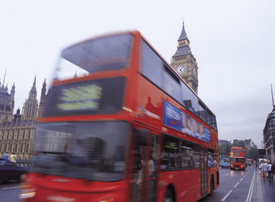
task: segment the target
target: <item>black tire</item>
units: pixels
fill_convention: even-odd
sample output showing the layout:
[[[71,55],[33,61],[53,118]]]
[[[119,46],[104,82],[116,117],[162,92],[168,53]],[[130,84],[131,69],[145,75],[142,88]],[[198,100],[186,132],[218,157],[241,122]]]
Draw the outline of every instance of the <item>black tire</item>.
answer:
[[[164,197],[163,202],[174,202],[174,198],[171,190],[169,189],[167,189]]]

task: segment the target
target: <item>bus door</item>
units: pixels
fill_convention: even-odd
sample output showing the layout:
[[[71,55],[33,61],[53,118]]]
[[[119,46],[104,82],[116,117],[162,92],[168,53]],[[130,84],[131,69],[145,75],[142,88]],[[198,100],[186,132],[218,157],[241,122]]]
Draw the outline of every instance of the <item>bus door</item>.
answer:
[[[207,192],[208,184],[208,177],[207,166],[208,168],[207,162],[207,158],[208,150],[204,148],[201,148],[201,193],[202,195],[206,193]]]
[[[142,202],[146,201],[147,202],[156,201],[156,177],[157,163],[157,159],[159,159],[159,149],[160,151],[159,139],[157,135],[145,132],[147,134],[142,136],[136,135],[134,155],[134,161],[132,177],[131,184],[131,195],[130,197],[132,202]]]

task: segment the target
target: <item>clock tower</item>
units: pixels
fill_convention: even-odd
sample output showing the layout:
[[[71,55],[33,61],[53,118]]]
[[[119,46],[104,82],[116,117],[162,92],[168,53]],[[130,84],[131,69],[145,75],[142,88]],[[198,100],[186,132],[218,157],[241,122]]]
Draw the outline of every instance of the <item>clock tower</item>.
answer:
[[[183,23],[182,30],[180,36],[178,40],[178,45],[176,53],[172,56],[172,60],[171,65],[186,82],[193,90],[194,91],[198,94],[198,66],[195,58],[191,51],[189,38],[188,40],[184,26],[184,21]]]

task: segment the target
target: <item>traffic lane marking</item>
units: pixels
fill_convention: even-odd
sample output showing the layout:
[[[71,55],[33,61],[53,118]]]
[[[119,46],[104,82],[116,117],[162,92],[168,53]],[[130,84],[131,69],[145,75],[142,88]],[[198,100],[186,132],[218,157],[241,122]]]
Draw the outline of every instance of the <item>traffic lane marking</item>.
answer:
[[[21,186],[17,186],[15,187],[5,187],[1,189],[15,189],[20,187]]]
[[[238,182],[234,187],[236,188],[240,182]]]
[[[251,195],[250,197],[249,197],[250,193],[249,195],[250,192],[252,195],[253,191],[253,187],[251,191],[251,185],[252,183],[253,181],[253,183],[252,187],[254,185],[253,178],[252,177],[252,181],[250,185],[249,193],[248,194],[247,198],[249,198],[250,198],[250,200],[247,200],[250,202],[251,200]],[[243,177],[243,179],[242,177],[238,183],[237,181],[237,184],[233,187],[236,188],[240,183],[247,175],[248,173],[249,175],[250,171],[251,170],[247,171]],[[225,201],[227,197],[231,194],[233,190],[230,190],[226,195],[221,201]]]
[[[255,170],[251,181],[251,182],[249,190],[247,197],[246,202],[251,202],[252,198],[254,185],[255,181],[255,175],[256,171]]]
[[[231,194],[232,190],[230,190],[227,194],[221,201],[225,201],[227,197]]]

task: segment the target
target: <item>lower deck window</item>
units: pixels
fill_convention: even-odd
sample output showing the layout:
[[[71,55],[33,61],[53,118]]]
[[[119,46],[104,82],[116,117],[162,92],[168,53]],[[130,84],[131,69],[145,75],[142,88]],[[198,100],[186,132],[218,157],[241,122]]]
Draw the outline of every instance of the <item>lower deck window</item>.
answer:
[[[185,169],[201,168],[200,167],[200,157],[199,153],[200,149],[199,145],[177,138],[168,135],[164,135],[163,137],[163,141],[161,157],[161,169],[164,170]]]

